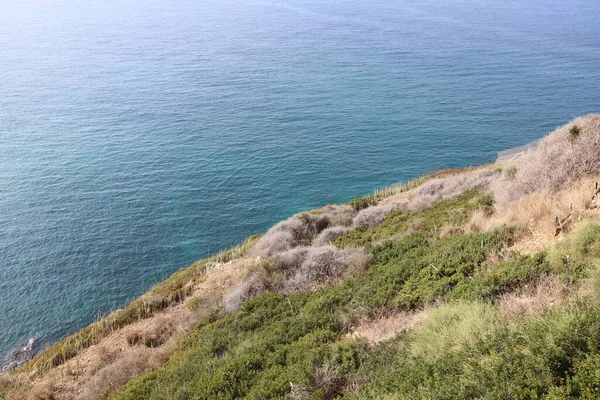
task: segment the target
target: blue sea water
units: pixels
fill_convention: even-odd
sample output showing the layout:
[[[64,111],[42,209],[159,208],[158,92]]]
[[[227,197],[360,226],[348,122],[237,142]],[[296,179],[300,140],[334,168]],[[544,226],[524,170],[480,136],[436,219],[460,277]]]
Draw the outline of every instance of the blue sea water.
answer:
[[[3,0],[0,4],[0,355],[31,334],[41,334],[47,343],[57,340],[140,294],[172,272],[210,254],[230,246],[296,212],[365,195],[380,187],[443,167],[459,167],[492,161],[499,150],[528,143],[578,115],[600,111],[600,2],[594,0],[399,0],[201,0]]]

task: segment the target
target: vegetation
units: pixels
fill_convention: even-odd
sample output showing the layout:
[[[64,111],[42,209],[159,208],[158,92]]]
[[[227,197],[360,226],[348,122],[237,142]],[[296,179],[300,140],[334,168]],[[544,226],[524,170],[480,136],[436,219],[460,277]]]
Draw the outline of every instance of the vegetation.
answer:
[[[433,207],[420,211],[392,211],[379,224],[369,228],[360,228],[350,231],[345,235],[335,240],[334,244],[340,247],[364,245],[381,241],[402,235],[409,231],[418,231],[429,236],[439,234],[442,227],[450,225],[457,226],[465,224],[470,218],[473,212],[480,209],[487,213],[491,213],[493,200],[490,196],[473,189],[451,200],[441,200]]]
[[[351,326],[384,310],[418,310],[435,301],[453,301],[460,299],[484,302],[474,308],[478,319],[478,309],[488,310],[486,304],[502,293],[546,274],[551,269],[543,255],[528,257],[524,256],[501,262],[487,261],[491,254],[499,254],[510,244],[514,231],[509,228],[502,228],[491,232],[436,237],[431,230],[410,233],[397,240],[367,247],[374,257],[372,267],[338,286],[324,287],[314,292],[285,295],[268,292],[245,302],[237,312],[227,314],[217,311],[194,329],[182,344],[184,351],[170,360],[164,368],[158,369],[130,382],[124,390],[115,395],[116,399],[248,398],[253,399],[275,398],[287,395],[297,398],[331,398],[341,395],[351,395],[352,388],[364,387],[359,394],[386,390],[372,387],[373,377],[365,365],[387,362],[391,353],[404,361],[403,348],[395,342],[382,345],[394,348],[393,352],[372,352],[364,340],[343,339]],[[448,203],[440,203],[437,212],[431,209],[429,219],[440,225],[446,222]],[[424,369],[420,368],[405,382],[413,386],[419,378],[427,380]],[[467,203],[481,195],[473,192],[453,202]],[[390,379],[380,364],[381,382]],[[480,344],[477,335],[468,345]],[[416,360],[423,357],[416,349],[413,356]],[[486,318],[496,318],[496,314],[488,312]]]
[[[485,398],[494,399],[520,399],[539,398],[554,399],[577,398],[597,399],[599,392],[597,368],[600,339],[600,311],[577,305],[542,316],[510,322],[500,318],[495,308],[485,303],[467,303],[461,302],[441,307],[430,314],[424,323],[404,338],[405,347],[398,340],[387,343],[373,356],[367,358],[360,366],[356,376],[363,384],[358,393],[351,397],[358,399],[384,398],[465,399]]]
[[[498,181],[494,186],[494,197],[496,201],[502,204],[508,203],[529,194],[543,190],[554,192],[571,186],[587,175],[600,173],[600,142],[599,138],[600,128],[600,115],[589,115],[585,117],[575,119],[572,123],[559,128],[541,141],[537,150],[524,155],[514,176],[506,180]]]
[[[152,317],[122,334],[127,343],[118,358],[103,367],[78,390],[78,398],[125,400],[158,399],[335,399],[594,399],[600,397],[600,225],[589,212],[591,184],[600,170],[598,140],[600,116],[587,116],[556,131],[516,165],[438,171],[407,184],[393,186],[347,204],[301,213],[277,224],[261,237],[254,237],[241,246],[176,273],[146,295],[38,356],[25,370],[41,372],[68,359],[109,332],[134,321]],[[202,281],[212,265],[240,258],[243,270],[219,293],[220,307],[203,293],[191,298],[193,284]],[[566,209],[574,213],[572,230],[554,237],[553,220]],[[200,312],[185,330],[176,325],[176,314],[156,313],[166,308]],[[0,397],[20,384],[11,376],[0,376]],[[40,386],[35,398],[52,398],[52,390]],[[185,301],[185,306],[169,307]]]

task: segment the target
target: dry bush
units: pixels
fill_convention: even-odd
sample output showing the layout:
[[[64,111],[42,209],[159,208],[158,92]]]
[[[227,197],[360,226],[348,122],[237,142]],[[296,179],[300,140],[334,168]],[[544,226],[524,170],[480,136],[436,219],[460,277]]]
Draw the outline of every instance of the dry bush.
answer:
[[[165,343],[173,334],[176,328],[173,319],[165,315],[160,315],[148,321],[148,325],[144,327],[142,331],[135,331],[131,332],[126,336],[126,340],[130,346],[136,346],[134,345],[142,344],[147,347],[154,348],[158,347]]]
[[[344,278],[353,278],[359,273],[366,269],[371,262],[373,257],[372,254],[368,253],[362,248],[358,248],[351,250],[347,250],[348,254],[347,265],[343,275]]]
[[[78,400],[102,400],[107,399],[109,395],[123,386],[128,381],[151,369],[150,357],[153,351],[152,349],[141,347],[134,347],[123,352],[117,360],[98,371],[82,388],[77,397]]]
[[[488,189],[491,183],[499,179],[501,172],[495,169],[490,169],[484,168],[442,178],[431,179],[407,194],[410,199],[409,209],[417,209],[430,206],[436,202],[443,199],[447,200],[452,199],[467,192],[475,188]]]
[[[565,284],[561,282],[559,278],[555,276],[548,276],[542,278],[535,283],[527,285],[517,292],[504,294],[498,299],[498,305],[501,315],[505,318],[510,319],[520,315],[530,316],[537,315],[542,315],[554,308],[559,307],[565,304],[567,291]]]
[[[272,256],[277,253],[287,250],[300,245],[308,245],[316,235],[329,226],[330,222],[328,216],[320,213],[302,213],[294,215],[290,218],[275,225],[259,240],[253,249],[253,253],[258,256],[267,257]]]
[[[373,343],[377,343],[383,341],[393,338],[401,331],[411,329],[421,322],[426,318],[426,311],[419,311],[417,312],[400,312],[390,315],[385,315],[376,319],[365,322],[354,328],[352,334],[354,336],[364,337]]]
[[[357,212],[354,208],[348,205],[328,205],[322,209],[330,223],[330,226],[352,226],[353,219]]]
[[[264,289],[261,281],[255,274],[247,280],[241,282],[232,288],[224,295],[222,300],[223,308],[226,312],[233,312],[239,309],[239,308],[243,302],[261,293]]]
[[[349,228],[342,226],[334,226],[324,230],[313,240],[312,245],[317,246],[322,246],[331,244],[338,238],[342,236],[348,232]]]
[[[390,203],[371,206],[360,211],[355,217],[353,221],[353,226],[357,228],[366,228],[375,226],[381,223],[390,212],[406,210],[410,203],[405,199],[401,199]]]
[[[253,270],[248,279],[233,287],[222,299],[223,307],[226,312],[237,311],[243,302],[261,293],[265,290],[270,290],[285,293],[289,293],[300,290],[311,290],[322,284],[336,282],[340,279],[353,276],[363,270],[371,260],[370,256],[361,248],[346,251],[330,245],[323,246],[302,246],[282,252],[270,259],[264,260],[257,268]]]
[[[322,399],[330,399],[339,398],[343,391],[346,380],[344,376],[338,373],[339,366],[336,362],[328,361],[318,367],[314,374],[314,389],[319,391],[322,395]]]
[[[31,388],[27,394],[26,400],[53,400],[57,399],[56,390],[54,384],[48,381],[40,382]]]
[[[286,398],[290,400],[308,400],[313,392],[313,389],[307,386],[298,384],[294,384],[290,382],[290,392]]]
[[[600,172],[600,115],[589,115],[574,120],[567,124],[555,130],[541,141],[537,149],[526,154],[516,165],[517,169],[513,177],[506,177],[493,185],[492,189],[497,202],[505,204],[537,191],[544,190],[555,192],[571,185],[587,175]]]
[[[284,292],[291,292],[301,290],[309,290],[313,288],[318,284],[324,283],[331,279],[340,277],[344,273],[349,262],[347,253],[333,246],[329,245],[328,246],[312,247],[308,248],[304,255],[304,258],[295,272],[284,284]],[[299,259],[294,262],[301,261]]]

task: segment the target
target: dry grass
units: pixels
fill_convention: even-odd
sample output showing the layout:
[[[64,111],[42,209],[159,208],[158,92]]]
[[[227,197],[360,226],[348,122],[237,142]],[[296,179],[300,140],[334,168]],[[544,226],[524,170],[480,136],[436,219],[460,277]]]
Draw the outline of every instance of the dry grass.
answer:
[[[565,284],[561,282],[559,278],[555,276],[547,276],[532,284],[527,285],[517,292],[505,294],[499,298],[497,303],[502,317],[510,319],[520,315],[528,316],[541,315],[545,314],[552,309],[565,305],[567,297],[567,288]]]
[[[504,178],[491,186],[496,200],[499,204],[506,204],[538,191],[556,192],[572,185],[589,174],[595,174],[600,173],[600,115],[589,115],[584,117],[578,118],[559,128],[543,139],[536,150],[529,153],[511,167],[516,169],[515,173],[505,174]]]
[[[142,344],[147,347],[154,348],[159,347],[167,341],[175,332],[176,326],[171,315],[160,315],[151,320],[143,330],[130,332],[126,336],[127,343],[131,346]]]
[[[474,346],[491,333],[505,325],[496,308],[490,304],[474,302],[459,302],[430,309],[427,313],[427,318],[414,329],[410,346],[410,353],[414,356],[422,359],[426,362],[432,362],[448,351],[457,351],[466,346]]]
[[[108,398],[110,394],[122,387],[126,382],[152,369],[158,368],[164,364],[177,349],[176,339],[165,343],[161,348],[141,347],[136,347],[126,350],[113,362],[107,365],[101,369],[88,380],[81,388],[76,398],[78,400],[104,400]]]
[[[563,218],[572,210],[572,226],[585,219],[593,219],[599,216],[597,211],[588,209],[595,186],[595,182],[600,180],[600,176],[589,176],[584,178],[567,188],[554,192],[543,189],[529,194],[510,203],[496,204],[496,212],[488,218],[482,213],[475,213],[468,225],[471,231],[486,231],[503,224],[511,224],[519,226],[525,234],[515,244],[514,250],[529,254],[541,251],[547,248],[557,241],[561,237],[555,237],[555,217]]]
[[[427,311],[420,311],[416,312],[399,312],[362,323],[362,324],[352,329],[351,336],[363,337],[373,344],[394,338],[398,333],[404,330],[410,330],[425,319],[427,315]]]
[[[26,400],[57,400],[56,394],[56,390],[55,385],[51,382],[46,382],[43,384],[35,387],[27,393]]]
[[[580,287],[579,287],[577,295],[586,303],[596,307],[600,306],[600,265],[596,265],[594,269],[590,271],[587,277],[583,281]]]

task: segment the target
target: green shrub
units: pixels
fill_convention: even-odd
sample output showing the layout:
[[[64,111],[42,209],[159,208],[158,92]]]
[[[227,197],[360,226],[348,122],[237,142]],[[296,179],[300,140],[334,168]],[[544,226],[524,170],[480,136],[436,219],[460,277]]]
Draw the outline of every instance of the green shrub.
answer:
[[[577,305],[539,317],[517,319],[509,322],[501,318],[492,304],[499,295],[517,289],[565,265],[549,264],[544,253],[531,256],[514,255],[499,263],[497,254],[506,255],[515,234],[514,228],[504,227],[490,232],[439,237],[437,230],[444,222],[465,220],[473,209],[489,206],[491,199],[474,191],[424,210],[389,215],[380,226],[345,237],[341,245],[364,243],[373,260],[370,267],[337,286],[327,286],[313,292],[284,295],[267,292],[242,304],[238,311],[229,314],[217,309],[180,342],[182,350],[163,367],[131,381],[113,399],[247,399],[292,398],[330,399],[342,396],[361,399],[382,398],[421,399],[540,398],[547,395],[584,396],[579,393],[595,393],[594,359],[586,360],[600,348],[600,311]],[[359,340],[342,339],[352,326],[365,318],[396,310],[411,311],[442,302],[448,304],[430,312],[421,327],[374,347]],[[597,255],[596,227],[590,225],[553,249],[590,263]],[[408,229],[418,221],[420,225],[415,233]]]
[[[580,135],[581,131],[581,129],[579,125],[575,124],[574,125],[573,124],[569,130],[569,133],[572,140],[576,139]]]
[[[585,221],[578,225],[574,231],[570,233],[552,247],[548,254],[548,259],[552,266],[556,271],[561,273],[570,281],[574,281],[584,277],[591,264],[597,263],[600,258],[600,223],[593,221]]]
[[[384,398],[413,399],[519,399],[542,398],[558,399],[571,398],[597,398],[600,386],[598,346],[600,339],[600,312],[594,309],[578,306],[556,311],[542,317],[518,320],[514,323],[503,320],[489,304],[475,303],[455,303],[431,311],[423,324],[408,335],[404,346],[391,342],[383,345],[362,363],[355,375],[363,385],[358,394],[346,396],[359,399]]]
[[[473,285],[473,292],[466,290],[479,270],[487,266],[486,259],[489,254],[499,251],[510,243],[511,229],[501,229],[493,232],[442,238],[429,237],[421,233],[415,233],[395,242],[390,242],[370,248],[374,256],[374,266],[338,286],[326,287],[312,293],[300,293],[284,296],[268,292],[243,304],[239,311],[198,325],[182,342],[183,352],[158,371],[130,382],[115,398],[120,399],[140,399],[143,392],[146,399],[165,398],[173,399],[196,398],[281,398],[293,389],[315,398],[331,398],[343,392],[347,385],[356,384],[355,375],[370,355],[359,341],[338,342],[351,322],[384,309],[415,309],[435,300],[465,297],[477,298],[481,285]],[[502,292],[502,288],[511,286],[494,285],[493,291]],[[516,275],[523,279],[523,273],[517,268]],[[462,287],[462,293],[457,292],[456,287]],[[509,283],[518,280],[506,278]],[[492,289],[482,292],[488,295]]]

